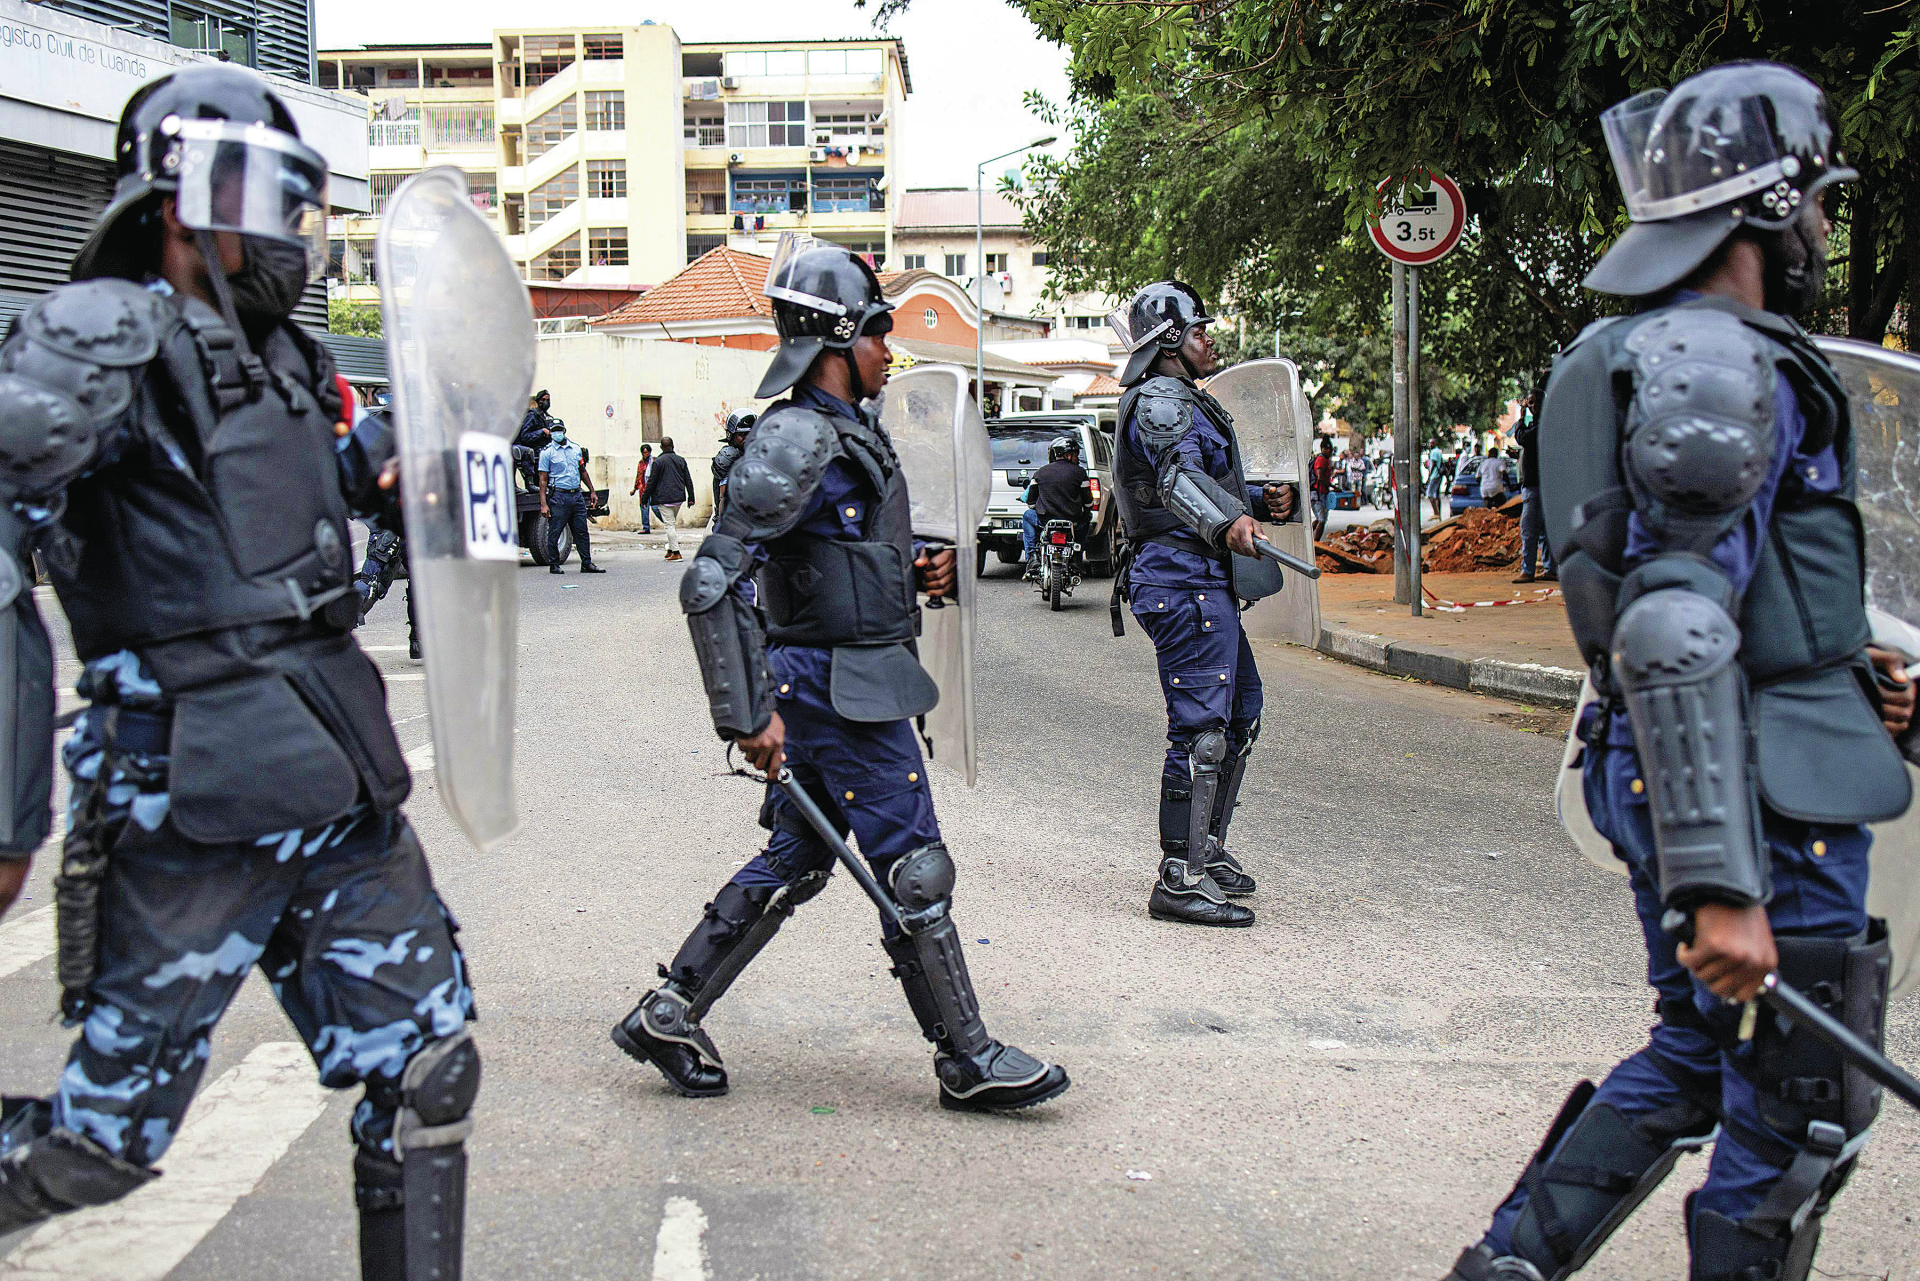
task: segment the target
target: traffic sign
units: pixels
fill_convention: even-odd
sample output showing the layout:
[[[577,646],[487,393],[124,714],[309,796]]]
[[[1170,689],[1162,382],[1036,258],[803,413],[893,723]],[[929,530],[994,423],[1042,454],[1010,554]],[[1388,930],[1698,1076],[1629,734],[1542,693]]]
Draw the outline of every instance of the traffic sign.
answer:
[[[1466,205],[1459,187],[1448,176],[1429,170],[1427,183],[1409,182],[1390,198],[1387,193],[1394,180],[1381,181],[1377,189],[1380,206],[1380,217],[1368,227],[1379,249],[1393,260],[1413,267],[1426,266],[1441,260],[1457,246],[1466,222]]]

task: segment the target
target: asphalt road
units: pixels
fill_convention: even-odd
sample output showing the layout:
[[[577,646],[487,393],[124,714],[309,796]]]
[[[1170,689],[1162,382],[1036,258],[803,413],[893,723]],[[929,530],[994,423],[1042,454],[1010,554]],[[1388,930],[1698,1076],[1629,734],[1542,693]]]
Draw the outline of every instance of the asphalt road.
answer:
[[[463,931],[478,995],[486,1076],[472,1148],[469,1278],[1273,1277],[1439,1278],[1506,1191],[1570,1086],[1637,1046],[1651,1015],[1624,882],[1578,860],[1548,810],[1558,740],[1515,706],[1383,677],[1282,647],[1259,647],[1269,704],[1233,843],[1261,886],[1253,930],[1207,933],[1147,918],[1162,722],[1146,637],[1109,635],[1105,581],[1090,581],[1059,615],[996,566],[982,590],[980,785],[970,792],[936,769],[935,796],[961,872],[955,907],[990,1028],[1071,1070],[1075,1087],[1055,1103],[1011,1117],[958,1116],[937,1108],[930,1058],[879,949],[874,913],[844,876],[802,911],[707,1020],[735,1083],[726,1099],[684,1101],[606,1039],[735,865],[759,847],[754,787],[725,773],[676,603],[678,568],[631,542],[602,549],[603,578],[523,571],[518,789],[525,830],[490,859],[464,846],[423,772],[409,808]],[[249,982],[217,1036],[208,1089],[155,1187],[105,1214],[0,1241],[0,1278],[354,1277],[347,1096],[320,1096],[264,983]],[[1829,1220],[1823,1275],[1915,1280],[1920,1124],[1890,1103],[1853,1183]],[[48,903],[45,856],[30,893],[0,929],[0,1081],[14,1094],[47,1089],[59,1072],[69,1035],[48,1018],[57,994],[32,911]],[[1582,1275],[1641,1279],[1684,1275],[1679,1199],[1704,1171],[1693,1157]],[[386,671],[403,747],[428,743],[420,669],[407,661],[398,599],[379,608],[362,637]],[[1912,1001],[1894,1009],[1889,1050],[1920,1063],[1920,1018]]]

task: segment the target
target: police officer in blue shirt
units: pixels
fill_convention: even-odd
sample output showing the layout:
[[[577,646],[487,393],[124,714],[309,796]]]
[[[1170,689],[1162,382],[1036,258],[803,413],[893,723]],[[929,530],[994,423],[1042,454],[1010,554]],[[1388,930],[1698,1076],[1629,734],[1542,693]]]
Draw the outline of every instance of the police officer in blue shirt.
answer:
[[[1229,899],[1254,893],[1255,883],[1224,845],[1244,771],[1260,726],[1264,690],[1240,622],[1238,601],[1253,590],[1236,575],[1261,572],[1258,563],[1232,560],[1253,555],[1260,520],[1291,520],[1296,498],[1291,486],[1252,486],[1246,482],[1229,416],[1196,382],[1218,368],[1204,305],[1195,290],[1174,280],[1141,288],[1129,305],[1126,327],[1132,352],[1123,371],[1115,463],[1116,498],[1134,551],[1122,584],[1135,615],[1154,642],[1169,719],[1159,814],[1162,861],[1148,910],[1158,920],[1241,928],[1254,922],[1252,910]]]
[[[1869,648],[1849,403],[1835,371],[1796,322],[1824,285],[1829,226],[1821,204],[1828,186],[1849,179],[1823,92],[1793,68],[1736,62],[1613,106],[1601,118],[1633,222],[1585,281],[1590,289],[1646,301],[1638,314],[1593,325],[1556,358],[1540,420],[1542,499],[1571,623],[1601,698],[1583,724],[1585,798],[1594,823],[1629,869],[1658,1015],[1647,1043],[1600,1082],[1577,1085],[1482,1239],[1459,1257],[1448,1281],[1558,1281],[1580,1268],[1689,1151],[1713,1146],[1705,1181],[1684,1203],[1691,1281],[1805,1281],[1830,1205],[1852,1172],[1881,1091],[1823,1042],[1750,1002],[1769,972],[1807,993],[1872,1044],[1881,1038],[1889,961],[1884,924],[1867,916],[1869,824],[1905,811],[1909,776],[1890,732],[1905,729],[1913,704],[1896,656]],[[1664,924],[1691,918],[1691,942],[1681,944]],[[1898,694],[1878,693],[1877,665]]]
[[[570,442],[564,424],[558,420],[550,420],[549,443],[541,450],[538,460],[539,491],[541,514],[549,519],[547,543],[549,573],[564,573],[559,563],[558,540],[563,527],[571,526],[574,544],[581,555],[581,574],[594,574],[606,572],[591,561],[589,528],[587,517],[593,490],[586,482],[582,448]]]
[[[767,283],[781,342],[756,397],[795,391],[760,416],[729,479],[726,509],[690,563],[680,588],[717,732],[769,774],[786,765],[843,835],[850,832],[878,880],[916,924],[909,933],[889,928],[882,943],[935,1056],[941,1105],[956,1110],[1014,1110],[1048,1100],[1068,1088],[1067,1073],[987,1034],[950,910],[956,867],[941,837],[912,720],[932,708],[939,693],[914,656],[918,589],[937,596],[954,591],[953,553],[927,554],[912,538],[906,480],[873,400],[886,380],[891,310],[870,267],[845,248],[821,245],[777,256]],[[770,787],[760,815],[772,838],[718,893],[654,988],[611,1033],[623,1051],[658,1068],[687,1097],[725,1094],[728,1074],[701,1020],[795,908],[823,890],[835,857],[780,790]]]

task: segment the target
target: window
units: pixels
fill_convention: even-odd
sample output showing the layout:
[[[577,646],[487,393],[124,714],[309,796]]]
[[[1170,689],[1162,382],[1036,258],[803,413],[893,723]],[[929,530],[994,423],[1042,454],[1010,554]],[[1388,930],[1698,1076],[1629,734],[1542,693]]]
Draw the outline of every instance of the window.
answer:
[[[522,48],[522,60],[524,68],[524,86],[530,89],[551,80],[575,61],[573,35],[526,36]]]
[[[430,148],[452,149],[491,148],[495,140],[495,121],[492,103],[477,102],[473,103],[429,103],[422,111],[425,145]]]
[[[904,254],[902,260],[902,270],[920,270],[926,268],[927,254]]]
[[[626,197],[626,166],[624,160],[589,160],[587,164],[588,194],[590,198],[603,199],[622,198]]]
[[[820,76],[859,76],[879,78],[882,67],[882,51],[875,49],[853,49],[849,50],[813,50],[808,53],[808,72]]]
[[[613,228],[596,228],[588,230],[588,263],[593,266],[625,266],[629,263],[628,248],[628,229],[623,227]]]
[[[469,193],[469,197],[474,206],[482,212],[490,212],[498,205],[497,175],[493,172],[465,173]]]
[[[371,239],[347,241],[343,263],[343,269],[346,280],[376,283],[375,242]]]
[[[807,186],[805,176],[758,176],[753,178],[735,177],[732,184],[732,211],[738,213],[763,214],[806,210]]]
[[[412,106],[401,107],[398,97],[384,100],[374,119],[369,122],[369,146],[419,146],[421,141],[420,109]]]
[[[579,269],[581,264],[580,235],[576,232],[529,262],[529,280],[561,281]]]
[[[717,105],[710,108],[688,108],[683,113],[683,147],[688,149],[699,148],[718,148],[726,145],[725,117],[722,108]]]
[[[689,264],[704,254],[721,247],[724,243],[724,237],[714,236],[687,236],[687,260]]]
[[[583,36],[584,59],[589,60],[617,60],[623,58],[623,37],[620,33],[602,34],[594,34],[590,33]]]
[[[1008,271],[1008,254],[1004,252],[984,254],[985,272],[990,274]]]
[[[727,211],[727,176],[724,170],[688,170],[686,176],[686,210],[687,214],[712,215],[724,215]]]
[[[813,145],[864,145],[884,138],[885,126],[878,120],[882,112],[877,108],[871,110],[841,106],[826,108],[816,102],[813,114]]]
[[[1050,255],[1049,251],[1041,250],[1037,250],[1032,252],[1032,265],[1036,267],[1045,267],[1049,265],[1050,259]]]
[[[750,77],[773,76],[799,77],[806,73],[806,54],[802,51],[734,51],[725,54],[724,75],[728,77]]]
[[[577,130],[577,115],[575,99],[567,98],[527,125],[525,129],[525,141],[526,157],[529,162],[558,145]]]
[[[589,131],[621,131],[625,128],[623,91],[589,91],[585,94],[586,102],[586,126]]]
[[[950,277],[959,277],[966,275],[967,257],[964,253],[956,254],[947,252],[944,256],[944,263],[943,274]]]
[[[317,83],[317,87],[325,89],[339,89],[339,64],[334,62],[320,62],[319,67],[319,77]]]
[[[939,319],[938,312],[932,307],[927,307],[923,313],[923,323],[927,328],[932,329],[937,327]]]
[[[175,6],[172,11],[170,27],[170,41],[174,46],[217,54],[223,53],[231,60],[246,66],[254,65],[253,30],[249,25]]]
[[[1102,317],[1093,315],[1070,315],[1065,318],[1066,328],[1081,330],[1093,330],[1101,327],[1104,323]]]
[[[727,145],[734,148],[806,146],[806,106],[804,102],[777,101],[773,102],[730,102],[725,105],[727,129]]]
[[[884,209],[884,204],[875,183],[875,175],[820,174],[814,178],[812,208],[816,212],[867,212]]]
[[[369,187],[371,199],[371,214],[378,216],[384,213],[387,202],[394,193],[412,175],[408,173],[387,173],[376,172],[368,174]]]
[[[527,226],[529,230],[539,227],[579,198],[577,168],[570,167],[529,192],[527,198]],[[576,242],[575,251],[577,268],[578,246]]]

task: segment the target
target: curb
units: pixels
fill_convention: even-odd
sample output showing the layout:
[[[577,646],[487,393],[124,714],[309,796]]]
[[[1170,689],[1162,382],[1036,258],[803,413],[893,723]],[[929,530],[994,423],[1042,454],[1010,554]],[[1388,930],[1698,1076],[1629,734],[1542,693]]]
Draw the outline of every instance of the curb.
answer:
[[[1527,703],[1571,709],[1577,705],[1585,674],[1546,665],[1467,656],[1440,646],[1419,646],[1390,641],[1387,637],[1345,629],[1322,628],[1318,650],[1336,659],[1383,673],[1414,678],[1440,685]]]

